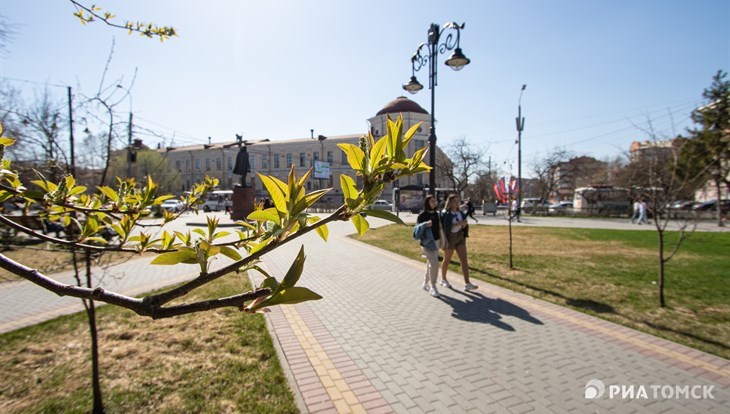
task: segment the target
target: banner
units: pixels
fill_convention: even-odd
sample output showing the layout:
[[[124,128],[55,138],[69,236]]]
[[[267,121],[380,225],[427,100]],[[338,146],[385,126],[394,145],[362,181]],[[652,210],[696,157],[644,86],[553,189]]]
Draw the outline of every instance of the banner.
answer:
[[[330,175],[330,164],[326,162],[322,161],[314,161],[314,167],[313,178],[318,179],[329,179]]]

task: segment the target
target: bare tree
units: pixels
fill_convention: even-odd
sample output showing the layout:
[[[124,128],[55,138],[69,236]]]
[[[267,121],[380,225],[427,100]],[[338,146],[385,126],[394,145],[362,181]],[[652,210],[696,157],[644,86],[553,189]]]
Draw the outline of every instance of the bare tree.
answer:
[[[484,158],[486,150],[477,146],[472,145],[466,137],[461,136],[450,143],[443,148],[446,157],[437,153],[436,162],[436,166],[437,170],[451,181],[454,188],[459,191],[466,189],[470,181],[483,174],[485,168]]]
[[[680,159],[687,140],[676,139],[659,141],[658,134],[654,129],[651,120],[647,120],[647,126],[641,129],[651,137],[649,149],[632,157],[631,162],[626,168],[623,175],[624,185],[631,189],[632,199],[647,203],[648,212],[653,216],[653,222],[657,237],[657,265],[658,305],[663,308],[666,303],[664,293],[666,274],[666,264],[676,255],[682,244],[696,230],[696,218],[691,215],[676,216],[671,214],[671,203],[685,193],[703,172],[699,170],[694,177],[680,173]],[[678,232],[678,237],[669,243],[666,234],[670,227]]]
[[[574,182],[578,171],[576,165],[567,162],[573,155],[573,153],[564,149],[556,148],[543,157],[535,160],[532,164],[532,170],[538,181],[539,196],[542,202],[547,201],[554,192],[558,189],[561,182]]]

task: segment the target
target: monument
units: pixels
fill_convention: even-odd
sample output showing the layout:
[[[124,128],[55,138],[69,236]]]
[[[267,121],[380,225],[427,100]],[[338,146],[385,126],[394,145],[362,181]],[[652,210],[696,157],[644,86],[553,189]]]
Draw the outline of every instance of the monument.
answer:
[[[249,155],[247,151],[246,144],[243,140],[242,135],[236,134],[239,150],[233,170],[233,174],[241,175],[241,182],[233,187],[233,202],[231,216],[231,220],[244,220],[254,210],[254,190],[246,181],[246,177],[250,170],[250,166]]]

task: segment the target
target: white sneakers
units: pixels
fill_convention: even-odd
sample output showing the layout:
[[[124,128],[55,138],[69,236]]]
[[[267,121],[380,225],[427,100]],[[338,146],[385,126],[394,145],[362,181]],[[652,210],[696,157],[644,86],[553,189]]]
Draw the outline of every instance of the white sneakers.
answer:
[[[431,286],[433,287],[430,287],[429,293],[432,297],[439,298],[440,296],[439,292],[438,291],[435,286]]]
[[[434,297],[440,297],[439,293],[435,286],[431,286],[428,282],[423,282],[422,288],[427,291]],[[464,289],[466,291],[470,291],[478,289],[478,286],[471,283],[466,283]],[[445,288],[452,289],[451,284],[446,280],[440,280],[439,285]]]

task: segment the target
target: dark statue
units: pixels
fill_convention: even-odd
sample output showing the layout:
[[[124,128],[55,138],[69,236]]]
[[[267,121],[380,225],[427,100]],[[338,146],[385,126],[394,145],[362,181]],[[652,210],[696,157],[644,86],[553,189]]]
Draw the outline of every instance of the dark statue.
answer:
[[[241,187],[249,187],[246,183],[246,176],[250,171],[250,166],[249,155],[245,143],[243,143],[242,136],[237,134],[236,133],[236,137],[238,142],[239,150],[233,170],[233,174],[241,175]]]

